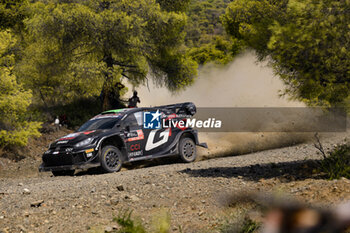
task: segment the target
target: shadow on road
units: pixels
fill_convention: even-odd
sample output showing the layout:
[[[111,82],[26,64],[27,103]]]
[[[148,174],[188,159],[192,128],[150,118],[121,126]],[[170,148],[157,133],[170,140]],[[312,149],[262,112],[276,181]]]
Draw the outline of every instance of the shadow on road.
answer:
[[[172,164],[181,163],[181,161],[177,156],[174,156],[170,157],[166,157],[149,160],[138,161],[130,163],[123,164],[123,167],[128,170],[143,168],[158,166],[163,165],[168,165]]]
[[[172,164],[181,163],[181,161],[178,157],[172,156],[174,157],[169,157],[159,158],[151,160],[138,161],[134,162],[130,162],[123,164],[122,171],[125,170],[130,170],[144,168],[157,166],[164,165],[168,165]],[[97,168],[91,168],[87,170],[83,170],[79,171],[74,175],[78,176],[90,175],[94,175],[107,174],[99,167],[95,167]]]
[[[303,180],[309,178],[323,178],[319,175],[313,174],[313,170],[317,168],[319,160],[305,160],[303,161],[299,161],[276,163],[272,163],[259,165],[259,164],[249,166],[241,167],[217,167],[202,169],[197,169],[193,170],[188,168],[181,171],[180,172],[188,174],[194,177],[223,177],[227,178],[236,177],[240,177],[246,180],[253,181],[257,181],[262,179],[279,178],[283,182],[290,182],[296,180]]]

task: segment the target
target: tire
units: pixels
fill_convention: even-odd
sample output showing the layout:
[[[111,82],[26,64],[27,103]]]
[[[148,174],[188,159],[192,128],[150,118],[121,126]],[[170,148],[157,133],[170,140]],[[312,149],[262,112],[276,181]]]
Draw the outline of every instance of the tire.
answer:
[[[185,137],[186,138],[181,138],[179,144],[179,155],[182,161],[188,163],[195,161],[196,157],[197,157],[196,150],[196,146],[194,142],[191,138]]]
[[[76,170],[62,170],[60,171],[52,171],[52,174],[55,176],[73,176],[75,171]]]
[[[100,159],[101,166],[104,171],[110,173],[116,172],[120,170],[122,166],[122,154],[119,149],[113,146],[107,146],[103,147]]]

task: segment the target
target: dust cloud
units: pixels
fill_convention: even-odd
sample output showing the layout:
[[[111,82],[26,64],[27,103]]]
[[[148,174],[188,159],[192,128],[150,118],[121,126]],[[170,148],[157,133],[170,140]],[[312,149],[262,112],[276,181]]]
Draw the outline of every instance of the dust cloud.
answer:
[[[199,75],[193,85],[182,91],[177,93],[171,93],[165,88],[157,86],[151,82],[144,86],[140,86],[136,88],[139,94],[141,101],[141,107],[155,106],[183,102],[191,102],[195,103],[197,107],[303,107],[305,104],[280,97],[280,91],[285,88],[282,82],[278,77],[274,76],[272,69],[265,63],[257,63],[255,56],[253,52],[246,52],[235,58],[232,63],[224,67],[218,67],[212,64],[201,67],[199,71]],[[303,133],[201,133],[199,135],[200,141],[207,142],[209,150],[199,149],[199,153],[202,159],[248,153],[256,151],[287,146],[306,141],[311,134]],[[131,96],[131,87],[129,92],[126,96]]]
[[[284,89],[283,83],[278,78],[274,76],[272,69],[261,63],[256,63],[255,55],[251,52],[247,52],[237,57],[231,64],[224,67],[218,67],[214,65],[207,65],[200,68],[198,77],[195,81],[193,85],[189,87],[185,90],[178,93],[172,94],[165,88],[159,88],[151,82],[149,84],[149,89],[145,86],[136,88],[141,99],[141,106],[145,107],[182,102],[194,102],[197,107],[299,107],[304,106],[301,102],[290,101],[285,98],[279,98],[279,91]],[[131,91],[126,95],[131,97]]]

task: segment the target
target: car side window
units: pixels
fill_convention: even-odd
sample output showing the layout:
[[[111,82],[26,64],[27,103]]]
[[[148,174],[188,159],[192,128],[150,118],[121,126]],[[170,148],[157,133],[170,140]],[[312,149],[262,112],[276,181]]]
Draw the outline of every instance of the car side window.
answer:
[[[142,126],[143,124],[143,112],[138,112],[134,113],[134,115],[136,119],[138,126]]]
[[[123,122],[123,126],[125,127],[127,126],[131,127],[135,127],[139,126],[138,123],[138,122],[135,117],[135,114],[133,114],[129,115]]]

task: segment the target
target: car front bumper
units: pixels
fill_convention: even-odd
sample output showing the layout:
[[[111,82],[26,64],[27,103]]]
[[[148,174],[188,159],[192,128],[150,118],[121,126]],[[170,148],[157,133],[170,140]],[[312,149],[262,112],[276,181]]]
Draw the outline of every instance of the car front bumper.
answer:
[[[94,151],[89,154],[84,151],[90,151],[85,149],[85,150],[74,151],[68,152],[64,151],[60,151],[51,153],[44,153],[42,157],[43,163],[40,165],[39,170],[40,172],[49,171],[70,170],[79,169],[83,169],[100,166],[100,164],[97,158],[98,154],[98,151]]]
[[[69,170],[82,169],[86,169],[94,167],[97,167],[101,165],[98,163],[87,163],[81,164],[69,165],[51,166],[46,166],[43,162],[39,167],[39,172],[56,171]]]

